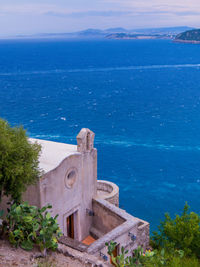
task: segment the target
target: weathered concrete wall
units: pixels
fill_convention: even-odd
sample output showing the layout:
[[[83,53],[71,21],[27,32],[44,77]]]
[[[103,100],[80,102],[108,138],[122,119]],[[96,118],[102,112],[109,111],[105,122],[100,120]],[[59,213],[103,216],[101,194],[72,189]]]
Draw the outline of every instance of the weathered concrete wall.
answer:
[[[98,198],[106,200],[112,204],[118,207],[119,205],[119,187],[115,184],[111,182],[102,180],[98,180],[97,183],[97,196]]]
[[[34,205],[40,207],[41,207],[40,198],[40,180],[34,185],[32,185],[28,187],[26,191],[23,195],[23,200],[28,202],[29,204]]]
[[[97,184],[97,153],[96,149],[94,149],[90,152],[88,152],[82,153],[82,196],[79,196],[81,205],[82,205],[83,209],[83,218],[82,216],[83,221],[81,221],[81,227],[83,232],[82,236],[82,240],[83,239],[90,234],[89,233],[92,223],[93,217],[92,217],[87,214],[86,213],[86,209],[88,209],[92,211],[92,198],[96,196]]]
[[[78,260],[82,265],[84,267],[113,267],[113,265],[111,265],[107,262],[104,262],[102,258],[100,256],[98,257],[89,254],[85,252],[81,252],[69,247],[59,243],[58,246],[57,250],[58,252],[63,254],[68,257]],[[69,267],[71,267],[70,265]],[[67,266],[65,265],[67,267],[68,265]]]
[[[107,212],[106,213],[98,213],[104,216],[101,220],[102,223],[106,219],[107,214],[114,214],[120,218],[118,226],[108,232],[101,237],[88,247],[88,253],[98,256],[102,253],[108,257],[109,260],[109,256],[107,253],[107,248],[105,245],[106,242],[115,241],[119,246],[120,251],[122,246],[129,250],[129,254],[127,255],[132,255],[132,251],[140,245],[145,249],[149,244],[149,224],[143,221],[128,214],[123,210],[107,202],[107,201],[96,198],[92,201],[94,206],[102,209],[102,205]],[[132,240],[130,237],[134,235],[135,240]],[[98,225],[98,229],[102,226]]]
[[[149,244],[149,231],[150,231],[149,227],[150,227],[149,223],[145,221],[138,218],[137,218],[139,221],[139,223],[137,231],[137,245],[143,247],[144,249],[148,248]]]
[[[23,200],[28,202],[32,205],[37,205],[39,208],[50,203],[53,207],[51,211],[52,216],[59,215],[57,220],[61,229],[66,236],[67,232],[67,225],[66,221],[68,216],[74,213],[75,239],[80,241],[89,235],[89,233],[92,223],[92,217],[87,214],[86,209],[92,210],[92,198],[96,196],[97,184],[97,151],[93,148],[93,144],[91,144],[94,138],[94,134],[87,129],[83,129],[79,135],[79,145],[84,142],[80,152],[77,152],[77,146],[63,144],[41,140],[36,141],[42,145],[42,154],[40,160],[40,166],[46,172],[35,186],[30,186],[23,196]],[[7,197],[1,203],[1,207],[6,208]],[[31,140],[34,142],[37,140]],[[54,157],[56,163],[54,163]]]
[[[107,249],[104,244],[112,240],[129,250],[131,255],[133,249],[140,245],[146,248],[149,242],[149,224],[128,214],[123,210],[118,208],[119,198],[119,189],[115,184],[105,181],[100,181],[98,185],[98,195],[97,192],[97,151],[93,147],[94,133],[87,129],[82,129],[77,138],[78,146],[64,144],[42,140],[37,141],[42,144],[42,155],[40,159],[40,166],[45,173],[35,186],[30,186],[23,196],[23,200],[27,201],[31,204],[41,207],[50,203],[53,207],[50,213],[54,216],[58,214],[58,222],[63,233],[67,236],[67,217],[74,213],[75,240],[81,241],[91,234],[98,239],[88,247],[88,252],[97,256],[101,253],[107,254]],[[2,198],[1,207],[6,207],[7,198]],[[94,216],[89,216],[87,210],[94,212]],[[135,240],[130,239],[134,234]]]
[[[34,185],[29,186],[26,191],[22,196],[23,201],[27,201],[29,204],[34,205],[40,207],[40,180],[38,180],[38,182]],[[0,204],[0,209],[4,210],[5,214],[4,212],[5,216],[7,212],[7,208],[10,206],[7,203],[11,201],[9,197],[3,196],[1,201]]]
[[[99,231],[103,234],[105,234],[112,230],[124,222],[125,222],[125,220],[117,214],[107,207],[100,202],[98,202],[95,200],[93,200],[93,207],[94,215],[92,225],[92,227]]]
[[[92,199],[96,194],[96,151],[94,148],[92,151],[78,154],[70,156],[63,161],[56,169],[44,175],[40,183],[41,207],[49,203],[53,204],[52,215],[54,216],[59,214],[58,218],[58,222],[62,230],[65,235],[67,234],[67,226],[66,221],[67,217],[74,213],[75,213],[75,239],[80,241],[89,235],[89,230],[91,227],[92,221],[92,217],[88,216],[85,209],[92,209]],[[70,173],[73,172],[73,177],[70,178]],[[71,179],[73,181],[67,181]]]
[[[81,162],[82,158],[81,155],[72,155],[63,160],[63,162],[55,169],[45,174],[41,180],[40,184],[41,206],[47,205],[49,203],[53,205],[52,214],[54,216],[59,214],[58,218],[58,222],[64,234],[68,233],[67,232],[66,225],[66,220],[68,216],[77,211],[77,215],[75,219],[78,226],[75,229],[75,237],[79,237],[81,235],[80,230],[80,219],[82,219],[80,208],[81,188],[82,188],[81,183]],[[74,170],[75,174],[74,180],[68,186],[68,174]]]

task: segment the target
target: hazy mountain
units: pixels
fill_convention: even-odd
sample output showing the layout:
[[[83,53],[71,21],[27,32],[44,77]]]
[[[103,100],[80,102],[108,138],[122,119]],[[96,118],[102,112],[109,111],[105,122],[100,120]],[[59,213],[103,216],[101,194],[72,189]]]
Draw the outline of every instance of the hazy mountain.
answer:
[[[110,33],[122,33],[129,32],[129,30],[123,28],[117,27],[119,28],[111,28],[104,30],[105,32]]]
[[[200,43],[200,29],[196,29],[187,31],[181,33],[176,36],[175,41],[186,42],[196,43]]]
[[[157,28],[153,28],[139,29],[133,30],[130,32],[145,34],[178,34],[185,31],[192,30],[193,28],[185,26],[180,26],[178,27],[171,27]]]
[[[105,36],[105,32],[102,30],[98,29],[94,29],[90,28],[92,29],[87,29],[82,31],[76,32],[77,36],[80,37],[87,37],[85,38],[89,37],[96,38],[103,37]]]
[[[130,30],[119,27],[115,28],[110,28],[102,30],[100,29],[94,29],[92,28],[81,31],[74,32],[68,33],[69,32],[63,33],[43,33],[32,35],[20,35],[14,37],[17,38],[79,38],[83,39],[84,38],[88,39],[97,38],[104,38],[109,35],[112,34],[135,34],[156,35],[172,35],[174,36],[182,32],[194,29],[186,26],[182,26],[180,27],[174,27],[156,28],[136,29],[134,29]]]

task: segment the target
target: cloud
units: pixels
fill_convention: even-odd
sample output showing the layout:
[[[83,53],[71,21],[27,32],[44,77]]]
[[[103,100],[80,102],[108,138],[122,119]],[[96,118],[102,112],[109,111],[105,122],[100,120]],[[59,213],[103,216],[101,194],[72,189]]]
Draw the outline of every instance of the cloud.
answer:
[[[138,9],[138,8],[131,11],[111,11],[113,10],[105,11],[97,11],[93,10],[89,11],[77,12],[52,11],[44,12],[43,14],[48,16],[52,16],[64,18],[74,18],[79,19],[89,17],[120,17],[127,16],[125,17],[144,16],[149,16],[153,15],[155,16],[164,15],[185,16],[199,16],[200,14],[200,10],[195,11],[191,11],[177,10],[177,11],[169,9],[168,10],[159,8],[160,9],[145,10],[147,9]]]
[[[66,18],[75,18],[79,19],[88,17],[105,17],[110,18],[127,16],[128,17],[139,16],[137,15],[145,16],[149,15],[150,16],[153,14],[158,16],[162,14],[178,16],[199,16],[200,12],[200,0],[175,0],[177,1],[171,0],[129,0],[94,0],[93,4],[101,3],[101,8],[96,8],[92,10],[88,9],[87,5],[89,0],[85,0],[85,5],[79,3],[76,8],[70,4],[66,4],[62,6],[58,4],[54,4],[50,1],[46,1],[46,4],[42,4],[38,2],[34,2],[24,3],[23,2],[16,4],[1,4],[0,13],[4,15],[11,14],[30,14],[50,16]]]
[[[45,14],[45,15],[61,17],[75,18],[92,17],[90,16],[103,17],[114,17],[128,15],[132,13],[128,11],[111,11],[113,10],[105,11],[101,11],[89,10],[91,11],[75,12],[70,13],[68,12],[59,12],[51,11],[43,13]]]
[[[55,11],[56,12],[62,12],[63,10],[66,12],[73,12],[74,10],[75,9],[66,8],[62,8],[53,4],[42,4],[32,3],[26,4],[20,3],[22,4],[11,4],[13,5],[6,4],[2,4],[0,9],[0,13],[3,14],[33,14],[37,15],[38,14],[42,14]]]
[[[148,13],[155,12],[170,12],[175,13],[182,12],[186,12],[190,13],[195,12],[200,12],[200,1],[198,0],[175,0],[177,1],[171,0],[150,0],[152,1],[146,0],[134,0],[136,1],[130,0],[102,0],[105,4],[107,3],[111,4],[116,7],[120,8],[124,10],[134,11],[141,12],[150,12]]]
[[[51,0],[0,0],[0,33],[8,34],[11,33],[20,33],[57,32],[76,31],[88,28],[101,28],[122,27],[131,29],[149,27],[161,27],[181,25],[185,25],[199,27],[200,5],[200,0],[72,0],[59,0],[55,1]]]
[[[53,7],[49,5],[34,5],[28,4],[24,5],[20,4],[22,5],[2,5],[0,9],[0,14],[7,15],[13,15],[34,14],[41,14],[46,10],[52,10]]]

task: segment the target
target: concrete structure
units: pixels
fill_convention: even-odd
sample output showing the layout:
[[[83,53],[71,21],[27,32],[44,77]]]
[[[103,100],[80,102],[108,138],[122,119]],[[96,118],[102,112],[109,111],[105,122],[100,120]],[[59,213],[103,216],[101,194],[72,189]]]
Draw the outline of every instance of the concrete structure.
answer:
[[[106,200],[112,204],[118,207],[119,207],[119,187],[115,184],[111,182],[107,181],[98,180],[97,183],[97,196],[99,199],[103,199]]]
[[[144,250],[148,246],[149,240],[149,224],[128,214],[123,210],[119,208],[119,189],[115,184],[105,181],[97,181],[97,151],[94,147],[94,133],[88,129],[82,129],[77,137],[77,146],[42,140],[34,139],[30,139],[30,142],[38,142],[42,147],[42,152],[40,158],[40,167],[44,172],[37,185],[29,187],[22,198],[31,204],[41,207],[50,203],[53,207],[51,211],[53,216],[59,214],[58,219],[59,225],[65,236],[80,243],[89,236],[93,238],[94,242],[84,247],[85,251],[94,255],[103,256],[106,260],[107,250],[104,243],[112,240],[117,242],[118,247],[123,246],[131,251],[139,245],[143,246]]]

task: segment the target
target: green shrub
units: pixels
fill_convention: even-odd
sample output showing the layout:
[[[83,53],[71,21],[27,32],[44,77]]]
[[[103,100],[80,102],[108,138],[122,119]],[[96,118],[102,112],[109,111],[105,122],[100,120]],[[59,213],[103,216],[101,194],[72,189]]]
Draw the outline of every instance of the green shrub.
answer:
[[[189,212],[189,207],[186,202],[183,212],[181,216],[177,215],[175,219],[171,219],[168,213],[165,215],[165,219],[158,228],[160,232],[154,232],[152,238],[154,247],[158,248],[162,248],[164,247],[168,248],[172,248],[184,251],[187,256],[195,255],[196,257],[200,257],[200,216],[193,212]]]
[[[125,251],[123,247],[121,248],[121,252],[116,258],[113,254],[117,243],[112,241],[105,244],[108,248],[108,253],[111,257],[112,261],[116,267],[123,267],[127,266],[132,267],[140,266],[147,267],[160,267],[164,266],[169,267],[200,267],[200,261],[197,259],[200,258],[200,216],[193,212],[189,212],[189,207],[186,202],[183,212],[181,216],[177,215],[174,220],[167,214],[165,215],[165,219],[158,228],[160,232],[153,232],[152,243],[155,249],[153,251],[149,251],[143,252],[143,248],[139,247],[132,252],[132,256],[127,257],[128,251]]]
[[[4,210],[0,210],[0,219],[3,218],[4,212]]]
[[[124,247],[121,247],[121,253],[115,257],[113,254],[113,250],[114,251],[117,244],[116,242],[110,241],[109,243],[105,243],[108,249],[108,253],[111,257],[113,264],[117,267],[126,267],[124,266],[136,267],[143,266],[144,259],[143,250],[140,246],[136,249],[133,252],[133,256],[127,256],[128,252],[128,250],[125,250]]]
[[[108,253],[111,257],[113,264],[117,267],[164,267],[162,266],[169,267],[200,267],[200,263],[198,259],[194,257],[190,257],[190,258],[184,255],[184,251],[180,250],[168,249],[155,250],[151,251],[146,251],[145,254],[143,250],[140,246],[132,252],[133,256],[127,256],[128,252],[128,250],[126,251],[122,246],[121,251],[121,252],[116,258],[113,254],[113,250],[114,251],[117,243],[112,241],[108,243],[105,244],[108,248]]]
[[[12,127],[5,121],[0,118],[0,202],[3,194],[10,197],[16,202],[20,202],[22,193],[26,190],[27,186],[36,182],[39,177],[41,173],[39,169],[39,163],[38,159],[41,148],[39,144],[31,144],[28,140],[25,130],[21,127]]]
[[[41,258],[43,259],[39,259],[37,262],[37,265],[35,266],[40,267],[58,267],[58,264],[57,266],[56,261],[46,258]],[[63,266],[67,267],[71,267],[67,265],[69,264]]]
[[[61,232],[58,225],[56,220],[57,216],[53,218],[47,210],[48,209],[52,208],[50,205],[46,206],[41,209],[37,208],[38,207],[28,205],[28,203],[24,203],[19,205],[15,204],[12,205],[10,210],[6,218],[7,226],[7,230],[9,238],[10,243],[16,246],[16,247],[20,246],[22,248],[26,250],[31,250],[36,243],[39,246],[42,252],[46,253],[46,249],[51,249],[53,250],[57,248],[57,238],[61,237]]]
[[[175,250],[171,249],[170,251],[168,250],[163,249],[159,250],[155,250],[151,252],[147,252],[146,251],[145,256],[143,259],[143,266],[148,267],[164,267],[162,266],[171,267],[200,267],[200,263],[197,258],[191,257],[189,258],[185,256],[183,251],[181,250]]]

